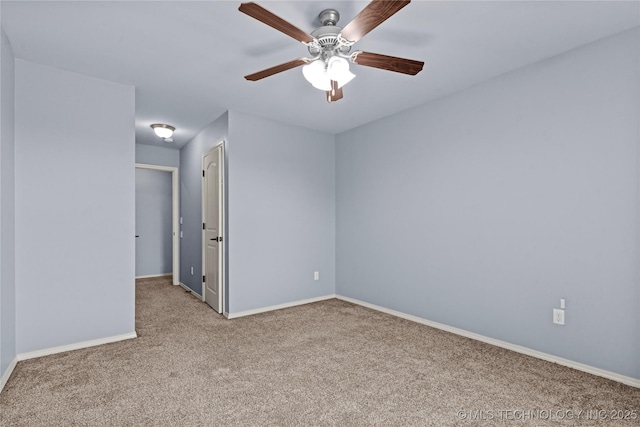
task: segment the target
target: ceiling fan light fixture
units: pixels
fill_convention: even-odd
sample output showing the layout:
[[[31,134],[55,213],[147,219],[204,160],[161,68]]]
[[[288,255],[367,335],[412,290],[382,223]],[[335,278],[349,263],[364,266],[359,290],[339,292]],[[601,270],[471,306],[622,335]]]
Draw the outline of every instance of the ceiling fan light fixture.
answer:
[[[320,90],[325,91],[331,90],[331,80],[328,75],[325,65],[324,61],[318,59],[306,65],[302,68],[303,75],[308,82],[312,84],[312,86]]]
[[[168,139],[172,137],[174,130],[175,132],[175,127],[165,124],[151,124],[150,126],[154,131],[157,136],[164,139]]]
[[[309,33],[297,27],[254,2],[241,3],[239,11],[304,44],[308,50],[311,58],[301,58],[271,67],[253,74],[246,75],[245,80],[256,81],[296,67],[303,66],[303,75],[314,87],[325,92],[329,103],[343,98],[342,87],[356,76],[349,71],[348,59],[355,64],[411,75],[415,75],[422,70],[424,62],[403,58],[360,51],[349,54],[354,43],[404,8],[412,0],[396,0],[390,1],[370,0],[369,4],[363,9],[345,26],[337,26],[340,16],[335,9],[325,9],[320,13],[319,18],[322,25]]]
[[[344,58],[336,56],[332,56],[328,61],[327,68],[327,73],[330,80],[338,81],[338,87],[340,88],[351,81],[355,76],[355,74],[351,73],[349,69],[349,65],[348,61]]]

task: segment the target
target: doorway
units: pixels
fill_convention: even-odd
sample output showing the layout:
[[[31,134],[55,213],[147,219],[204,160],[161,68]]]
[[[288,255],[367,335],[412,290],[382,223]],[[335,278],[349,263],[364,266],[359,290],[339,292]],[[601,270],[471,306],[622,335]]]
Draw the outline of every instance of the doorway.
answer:
[[[202,239],[202,263],[203,281],[202,292],[203,300],[218,313],[224,313],[224,225],[224,141],[220,141],[214,148],[203,154],[202,161],[202,220],[203,224]]]
[[[179,285],[179,267],[180,269],[179,241],[179,176],[177,167],[173,167],[136,163],[135,165],[136,169],[169,172],[171,173],[171,253],[172,281],[173,285]],[[136,232],[136,240],[144,238]]]

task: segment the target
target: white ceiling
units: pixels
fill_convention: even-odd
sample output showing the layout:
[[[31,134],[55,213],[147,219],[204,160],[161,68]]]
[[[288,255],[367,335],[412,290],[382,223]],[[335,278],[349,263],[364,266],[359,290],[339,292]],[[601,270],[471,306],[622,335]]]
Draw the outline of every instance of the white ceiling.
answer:
[[[299,67],[256,82],[248,82],[242,76],[307,55],[306,47],[295,40],[238,11],[239,1],[12,1],[2,0],[1,19],[14,51],[15,57],[80,73],[136,86],[136,143],[181,147],[210,122],[231,109],[330,133],[338,133],[470,86],[506,72],[622,31],[640,25],[640,3],[636,1],[414,1],[357,43],[355,49],[425,61],[424,70],[415,77],[352,64],[356,78],[344,88],[344,99],[332,104],[326,103],[324,95],[305,81]],[[318,25],[317,16],[322,9],[336,8],[342,16],[338,25],[345,26],[368,2],[356,1],[263,1],[259,4],[309,33]],[[173,144],[161,143],[148,126],[155,122],[169,123],[177,128]]]

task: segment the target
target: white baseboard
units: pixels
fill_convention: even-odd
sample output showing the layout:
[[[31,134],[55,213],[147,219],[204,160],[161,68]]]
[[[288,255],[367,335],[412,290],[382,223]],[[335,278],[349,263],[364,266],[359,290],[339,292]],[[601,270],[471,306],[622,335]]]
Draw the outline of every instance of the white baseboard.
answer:
[[[7,368],[7,369],[0,379],[0,394],[8,381],[12,373],[15,368],[18,361],[17,355],[12,361]]]
[[[581,363],[542,352],[525,347],[464,330],[401,312],[340,295],[336,295],[336,298],[342,300],[401,318],[442,330],[509,350],[568,367],[594,375],[613,380],[628,385],[635,387],[640,388],[640,379],[630,377]]]
[[[173,273],[169,272],[170,273],[166,273],[150,275],[136,276],[135,279],[155,278],[170,276],[173,276]]]
[[[138,337],[135,331],[130,333],[82,342],[50,348],[24,353],[18,354],[17,361],[25,360],[44,356],[75,350],[101,345],[136,338]]]
[[[267,312],[302,305],[336,298],[335,294],[328,295],[290,302],[271,306],[234,313],[229,313],[225,312],[224,314],[228,319],[232,319]]]
[[[187,291],[191,293],[198,298],[198,299],[203,300],[202,296],[184,284],[185,283],[180,282],[179,285],[180,286]]]

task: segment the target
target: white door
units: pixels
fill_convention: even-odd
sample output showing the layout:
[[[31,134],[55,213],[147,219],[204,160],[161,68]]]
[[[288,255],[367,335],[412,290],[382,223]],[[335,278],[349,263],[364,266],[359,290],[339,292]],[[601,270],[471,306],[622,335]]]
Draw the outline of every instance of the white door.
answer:
[[[218,313],[223,312],[222,277],[222,250],[223,246],[222,223],[222,183],[223,171],[222,164],[224,157],[222,143],[203,156],[203,284],[204,300]]]

